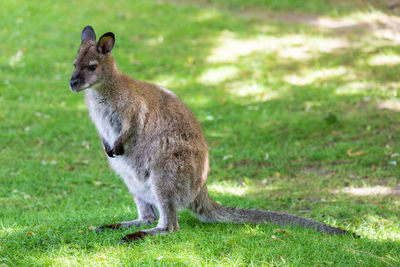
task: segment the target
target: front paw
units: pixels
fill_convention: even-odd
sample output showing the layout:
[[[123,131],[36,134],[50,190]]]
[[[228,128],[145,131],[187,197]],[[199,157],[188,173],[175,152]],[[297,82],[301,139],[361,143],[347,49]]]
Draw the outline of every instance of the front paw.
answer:
[[[110,157],[115,157],[113,153],[113,151],[111,147],[102,139],[102,141],[104,148],[105,153]]]
[[[117,140],[114,144],[113,153],[115,155],[123,155],[124,153],[124,149],[123,144],[119,141],[121,140]]]
[[[105,152],[109,157],[114,158],[115,156],[113,153],[113,151],[110,147],[109,149],[105,148]]]

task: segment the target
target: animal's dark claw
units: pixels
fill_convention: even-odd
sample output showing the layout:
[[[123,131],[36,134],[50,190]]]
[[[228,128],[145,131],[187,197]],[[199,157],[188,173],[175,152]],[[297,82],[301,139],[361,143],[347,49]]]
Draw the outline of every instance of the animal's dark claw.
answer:
[[[104,148],[105,153],[110,157],[115,157],[113,153],[113,150],[112,149],[104,139],[102,137],[102,141]]]
[[[106,154],[110,157],[114,158],[115,157],[112,150],[111,149],[109,150],[105,150]]]

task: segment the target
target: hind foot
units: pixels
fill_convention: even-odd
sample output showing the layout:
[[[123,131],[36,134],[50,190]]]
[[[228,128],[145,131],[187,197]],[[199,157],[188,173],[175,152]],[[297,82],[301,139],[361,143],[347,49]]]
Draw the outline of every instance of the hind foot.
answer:
[[[153,223],[154,220],[138,219],[135,220],[122,222],[120,223],[111,224],[103,225],[97,228],[96,231],[97,232],[104,231],[102,230],[108,229],[115,230],[119,230],[123,228],[138,227],[139,227],[143,225],[148,225],[152,223]]]

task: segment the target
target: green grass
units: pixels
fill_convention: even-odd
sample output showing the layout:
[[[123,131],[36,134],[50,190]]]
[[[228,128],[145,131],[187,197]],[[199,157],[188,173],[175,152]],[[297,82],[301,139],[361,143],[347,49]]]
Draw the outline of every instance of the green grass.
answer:
[[[392,25],[400,18],[385,7],[385,1],[328,1],[318,0],[186,1],[16,1],[6,0],[1,3],[0,49],[0,266],[69,265],[277,265],[290,266],[329,265],[398,266],[400,262],[399,132],[400,127],[398,94],[400,90],[398,79],[400,60],[398,29]],[[81,28],[89,24],[94,27],[98,36],[107,31],[116,33],[116,45],[113,53],[122,71],[138,79],[151,81],[173,90],[195,113],[202,125],[210,147],[211,171],[208,182],[211,196],[222,204],[285,211],[356,232],[361,238],[327,236],[310,230],[285,228],[269,225],[202,224],[185,211],[179,213],[180,231],[166,236],[155,236],[135,244],[117,245],[119,238],[135,229],[94,233],[93,226],[136,218],[136,210],[131,196],[121,180],[109,169],[95,129],[88,116],[82,95],[69,92],[68,82],[73,70],[72,63],[79,45]]]

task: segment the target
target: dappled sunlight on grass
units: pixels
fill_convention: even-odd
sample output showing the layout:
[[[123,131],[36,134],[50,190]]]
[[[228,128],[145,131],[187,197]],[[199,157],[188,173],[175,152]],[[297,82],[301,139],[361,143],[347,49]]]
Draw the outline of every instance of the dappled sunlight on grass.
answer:
[[[118,244],[116,240],[107,243],[95,241],[100,237],[106,233],[100,233],[91,241],[85,253],[82,253],[83,248],[83,244],[76,244],[73,242],[66,242],[44,252],[41,256],[36,259],[41,265],[46,264],[54,264],[58,266],[88,265],[105,265],[110,266],[119,265],[123,262],[128,263],[138,259],[146,260],[155,264],[166,264],[177,263],[193,265],[194,264],[200,264],[204,261],[204,257],[198,252],[201,252],[193,240],[189,239],[185,240],[180,238],[178,233],[171,233],[169,237],[163,236],[152,237],[151,240],[147,240],[130,244]],[[166,242],[174,242],[174,247],[163,247],[162,244]],[[124,233],[120,231],[111,232],[114,236],[120,236]],[[125,234],[135,230],[130,228]],[[131,255],[127,258],[123,256],[127,254]],[[193,235],[193,233],[188,234]]]
[[[262,181],[254,181],[248,178],[240,179],[239,181],[234,178],[231,180],[220,181],[210,182],[207,187],[211,192],[216,193],[223,197],[229,198],[232,196],[240,197],[259,196],[264,196],[268,195],[272,192],[278,191],[282,189],[282,185],[278,183],[272,185],[268,183],[266,179]],[[225,202],[221,204],[226,204]]]
[[[227,85],[229,92],[234,95],[240,97],[244,97],[253,96],[255,101],[266,101],[278,98],[280,94],[278,93],[280,92],[269,90],[271,89],[267,87],[256,83],[257,82],[252,82],[248,81],[240,82],[239,81]]]
[[[400,188],[391,188],[386,186],[382,186],[378,185],[379,186],[367,187],[359,187],[345,188],[340,192],[344,193],[349,194],[356,196],[360,196],[379,195],[388,195],[392,194],[396,195],[400,195]]]
[[[400,240],[400,228],[392,220],[375,215],[369,215],[363,218],[363,223],[359,227],[362,232],[370,239],[375,240],[380,240],[382,243],[382,240],[393,240],[399,242]]]
[[[376,10],[359,12],[354,12],[341,17],[333,18],[321,16],[316,19],[307,22],[310,31],[303,31],[304,24],[300,25],[300,31],[276,32],[278,25],[274,24],[267,25],[262,22],[251,37],[228,30],[223,30],[217,39],[207,58],[208,63],[218,65],[206,71],[198,81],[204,84],[223,85],[230,94],[237,97],[250,97],[256,101],[266,101],[278,98],[288,94],[287,88],[283,86],[276,88],[272,83],[280,80],[294,86],[304,86],[323,83],[325,87],[336,87],[335,91],[336,95],[364,95],[367,90],[383,95],[387,95],[387,86],[378,85],[373,74],[379,66],[395,66],[400,62],[399,57],[395,50],[393,41],[383,36],[375,36],[372,32],[381,30],[390,31],[395,34],[397,30],[394,26],[400,21],[396,16],[388,15]],[[254,66],[249,68],[251,58]],[[391,91],[396,91],[400,87],[396,86]],[[221,63],[232,65],[218,66]],[[388,84],[392,80],[387,80],[384,84]],[[329,28],[329,32],[322,30]],[[375,75],[378,80],[380,75]],[[292,23],[289,19],[288,24]]]
[[[219,183],[217,184],[216,183],[209,185],[208,188],[213,191],[223,194],[229,194],[237,196],[241,196],[246,195],[249,189],[248,186],[244,185],[237,184],[235,185],[228,185],[225,183]]]
[[[295,75],[297,74],[287,76],[282,79],[288,83],[294,85],[301,86],[308,85],[314,83],[318,81],[322,81],[326,79],[343,77],[341,76],[346,75],[350,75],[349,70],[342,66],[338,66],[340,67],[332,68],[325,68],[318,70],[303,70],[301,74],[299,75]]]
[[[13,235],[18,234],[23,235],[27,233],[28,232],[26,227],[23,227],[19,225],[15,225],[15,224],[11,226],[13,227],[4,227],[0,228],[0,235]]]
[[[331,244],[332,240],[349,247],[399,262],[399,151],[399,113],[400,19],[399,14],[365,5],[364,1],[340,1],[349,7],[345,9],[335,1],[263,0],[238,1],[194,0],[121,1],[61,3],[32,1],[25,3],[5,1],[4,25],[0,29],[4,47],[0,57],[0,68],[4,78],[0,83],[1,164],[0,172],[0,242],[0,264],[15,265],[170,265],[283,265],[309,265],[380,265],[382,260]],[[98,136],[88,116],[82,94],[71,93],[67,84],[73,69],[71,65],[80,41],[80,31],[90,20],[98,35],[113,30],[117,39],[113,53],[122,72],[140,80],[149,81],[172,90],[191,108],[203,127],[210,149],[210,172],[208,188],[213,199],[225,205],[288,212],[355,231],[363,237],[357,240],[322,235],[309,231],[314,237],[304,235],[308,230],[266,225],[205,224],[196,219],[187,210],[179,213],[180,231],[166,236],[155,236],[136,244],[117,246],[118,239],[136,229],[96,233],[92,230],[99,224],[135,219],[137,212],[131,196],[121,180],[110,170]]]
[[[391,66],[400,64],[400,57],[399,55],[391,54],[393,55],[383,54],[376,54],[378,55],[373,55],[368,61],[369,65],[374,66],[378,66],[387,65]]]
[[[309,25],[316,26],[321,28],[334,29],[355,29],[359,27],[363,27],[367,28],[369,27],[373,28],[386,27],[396,28],[400,23],[400,18],[396,16],[385,13],[379,10],[375,10],[359,11],[353,12],[344,16],[339,17],[335,18],[324,16],[316,17],[315,19],[309,20]]]
[[[256,29],[263,34],[255,34],[250,38],[241,36],[233,31],[223,30],[219,36],[215,45],[207,59],[208,63],[227,63],[243,65],[248,57],[256,58],[260,56],[267,59],[263,65],[268,66],[271,62],[273,66],[287,68],[288,72],[282,79],[292,85],[301,86],[307,85],[317,82],[322,82],[326,79],[334,81],[343,80],[341,88],[337,93],[342,94],[350,87],[353,94],[358,94],[363,92],[362,86],[352,86],[358,82],[361,73],[366,72],[362,69],[366,60],[370,66],[389,66],[398,64],[399,56],[392,52],[380,54],[374,53],[382,47],[391,47],[395,45],[391,39],[386,36],[375,36],[375,33],[382,30],[392,32],[395,36],[398,30],[396,26],[400,21],[397,16],[389,15],[378,10],[354,12],[341,17],[333,18],[321,16],[303,21],[312,28],[311,32],[292,33],[276,32],[277,25],[258,25]],[[321,59],[332,61],[329,57],[336,58],[346,64],[338,62],[336,66],[321,68],[321,64],[315,69],[305,67],[314,64]],[[251,91],[256,87],[249,85],[247,89],[250,93],[245,92],[247,87],[240,85],[241,89],[229,91],[238,96],[252,95]],[[242,76],[235,77],[243,83],[252,84],[252,80]],[[369,56],[361,58],[361,50],[367,52]],[[223,77],[221,80],[215,79],[215,83],[224,82]],[[329,32],[317,32],[329,28]],[[360,56],[361,62],[354,58]],[[256,75],[256,69],[251,75]],[[273,56],[274,61],[269,62]],[[288,24],[293,23],[289,19]],[[347,59],[347,53],[351,58]],[[256,93],[262,93],[263,89]],[[295,71],[296,66],[300,67]],[[367,79],[365,83],[370,83]],[[294,65],[290,66],[291,61]]]
[[[400,100],[396,98],[392,99],[390,99],[382,101],[378,103],[378,108],[381,109],[386,109],[398,112],[400,112]]]
[[[298,60],[311,59],[316,53],[326,53],[345,48],[349,46],[349,44],[345,39],[338,38],[311,36],[296,34],[282,35],[278,36],[272,35],[260,35],[247,39],[237,38],[233,32],[224,31],[219,38],[217,46],[211,50],[211,54],[207,59],[208,63],[235,62],[241,57],[249,55],[253,53],[275,54],[282,58]]]
[[[203,9],[205,10],[201,10],[197,16],[196,16],[194,20],[200,22],[209,21],[207,20],[217,19],[220,14],[221,13],[216,10],[208,9]]]
[[[179,77],[177,77],[173,75],[168,74],[164,74],[162,75],[158,75],[158,76],[154,78],[153,83],[157,84],[157,85],[169,88],[183,87],[187,85],[189,81],[188,80],[187,78]]]
[[[386,40],[385,44],[392,46],[396,46],[400,44],[400,37],[399,32],[396,31],[392,29],[377,29],[372,31],[372,36],[374,36],[374,37],[382,40]],[[386,43],[390,40],[390,44]]]
[[[350,82],[336,88],[335,90],[335,94],[340,95],[357,95],[361,94],[367,90],[371,90],[372,89],[370,84],[366,82]]]
[[[201,75],[198,79],[199,82],[204,84],[207,85],[216,85],[221,83],[232,78],[236,77],[239,71],[239,69],[233,66],[219,66],[221,67],[217,67],[208,69],[203,73]]]

